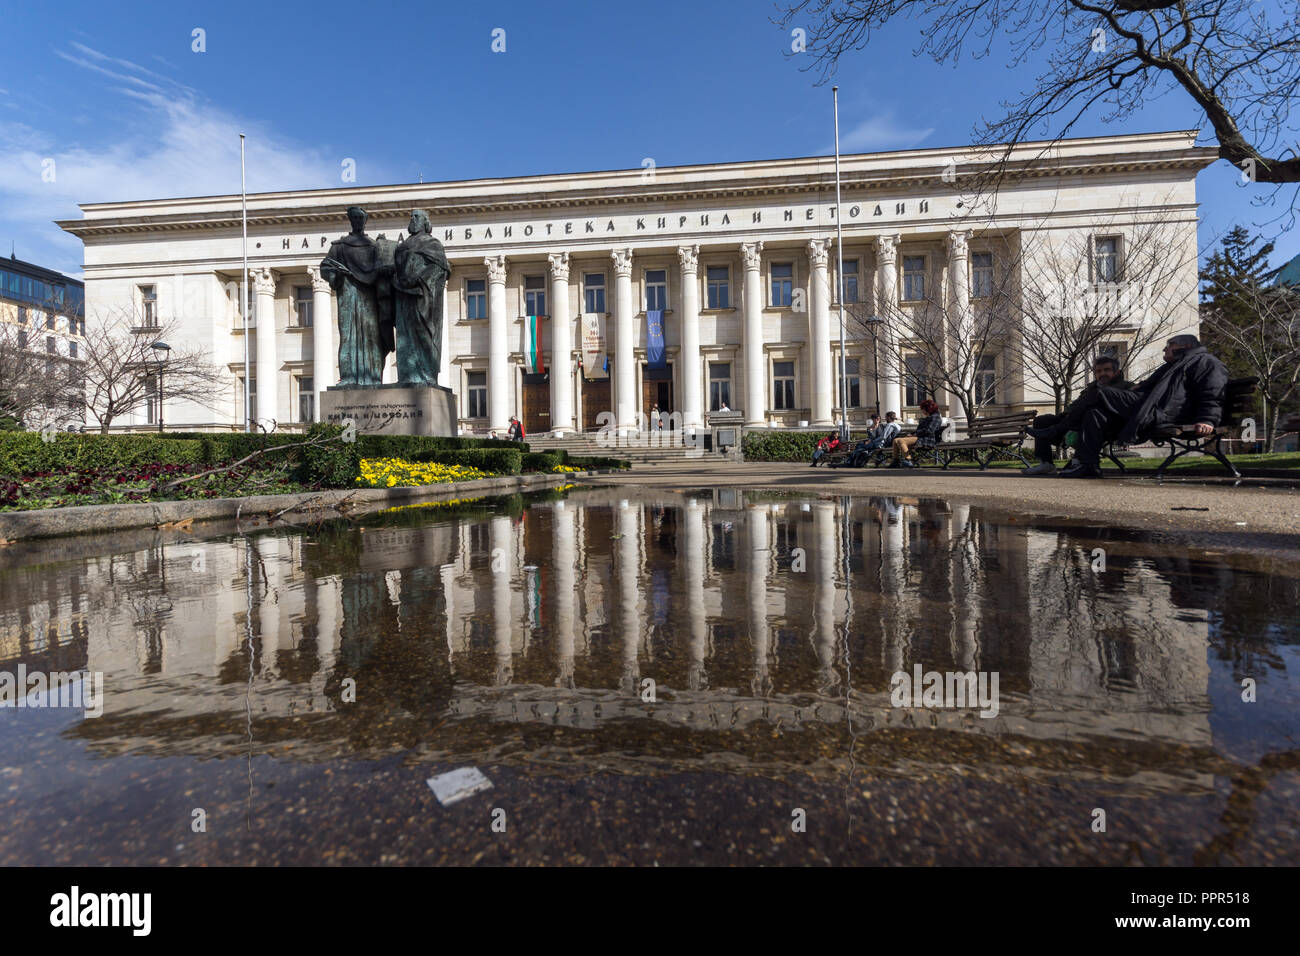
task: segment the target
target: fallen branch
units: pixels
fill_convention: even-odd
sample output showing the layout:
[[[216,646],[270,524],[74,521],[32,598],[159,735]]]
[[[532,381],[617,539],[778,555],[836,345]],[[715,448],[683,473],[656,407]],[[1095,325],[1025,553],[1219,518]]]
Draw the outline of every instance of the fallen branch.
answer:
[[[273,452],[296,448],[315,446],[328,443],[338,439],[334,436],[311,439],[306,441],[275,446],[258,450],[233,463],[215,468],[193,475],[180,478],[163,485],[158,489],[159,493],[169,493],[183,484],[213,475],[227,473],[263,455]]]

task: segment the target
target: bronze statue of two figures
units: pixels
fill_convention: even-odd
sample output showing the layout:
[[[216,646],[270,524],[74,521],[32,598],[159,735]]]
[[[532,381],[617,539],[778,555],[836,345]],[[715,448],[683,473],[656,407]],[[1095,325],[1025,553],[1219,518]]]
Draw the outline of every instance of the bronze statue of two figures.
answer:
[[[411,213],[407,237],[398,242],[381,236],[373,240],[364,233],[368,213],[356,206],[347,209],[352,233],[334,242],[321,265],[321,274],[337,295],[339,336],[339,388],[379,387],[388,353],[396,351],[397,384],[411,386],[436,385],[440,363],[444,291],[450,267],[441,243],[432,236],[428,212],[418,209]]]

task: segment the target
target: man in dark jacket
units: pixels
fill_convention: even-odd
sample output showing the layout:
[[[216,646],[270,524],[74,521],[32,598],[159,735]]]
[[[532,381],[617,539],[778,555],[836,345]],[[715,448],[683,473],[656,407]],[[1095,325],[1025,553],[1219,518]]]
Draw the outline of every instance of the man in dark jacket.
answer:
[[[1132,384],[1121,378],[1119,363],[1114,357],[1102,355],[1095,359],[1092,368],[1095,380],[1087,386],[1076,400],[1069,405],[1062,414],[1043,414],[1036,416],[1032,427],[1026,430],[1035,440],[1035,453],[1039,464],[1020,470],[1025,476],[1048,476],[1056,474],[1054,446],[1061,444],[1069,431],[1080,431],[1083,416],[1095,394],[1098,387],[1107,386],[1131,390]]]
[[[1165,365],[1130,391],[1109,386],[1099,387],[1086,404],[1080,428],[1080,437],[1074,459],[1059,476],[1073,478],[1102,477],[1099,465],[1101,448],[1109,438],[1125,444],[1146,439],[1166,424],[1187,424],[1200,436],[1212,435],[1222,418],[1224,393],[1228,379],[1227,369],[1219,359],[1210,354],[1194,335],[1186,334],[1170,338],[1164,350]]]

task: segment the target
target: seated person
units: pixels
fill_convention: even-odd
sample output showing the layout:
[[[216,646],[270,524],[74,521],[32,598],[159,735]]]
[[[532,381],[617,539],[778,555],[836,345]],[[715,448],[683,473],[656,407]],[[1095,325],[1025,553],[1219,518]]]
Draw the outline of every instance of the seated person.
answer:
[[[1039,464],[1020,470],[1024,476],[1048,476],[1056,474],[1054,446],[1063,444],[1068,432],[1078,432],[1086,409],[1085,402],[1092,399],[1097,388],[1103,386],[1132,389],[1132,385],[1121,377],[1118,361],[1110,356],[1099,356],[1092,365],[1094,381],[1087,386],[1076,400],[1069,405],[1062,414],[1042,414],[1035,417],[1033,427],[1026,430],[1035,440],[1035,454]]]
[[[1127,444],[1146,439],[1168,424],[1187,424],[1200,437],[1211,436],[1224,415],[1222,404],[1228,378],[1227,369],[1218,358],[1210,354],[1194,335],[1184,334],[1169,338],[1164,351],[1165,365],[1131,390],[1100,385],[1084,403],[1075,457],[1059,476],[1070,478],[1100,478],[1100,451],[1108,439]]]
[[[839,448],[841,441],[838,433],[832,432],[818,442],[812,458],[811,467],[816,467],[819,462],[829,454]]]
[[[939,412],[937,403],[930,399],[924,399],[920,405],[920,410],[925,417],[920,421],[912,435],[894,438],[892,442],[893,459],[890,464],[890,468],[907,467],[916,467],[910,456],[912,448],[934,448],[945,425]]]

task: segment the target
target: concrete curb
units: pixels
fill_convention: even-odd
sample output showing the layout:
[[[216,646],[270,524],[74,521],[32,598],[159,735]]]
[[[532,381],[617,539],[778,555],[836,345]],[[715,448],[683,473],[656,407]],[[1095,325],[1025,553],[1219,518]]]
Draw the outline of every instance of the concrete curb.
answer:
[[[366,505],[385,507],[441,498],[479,497],[542,490],[568,483],[591,472],[505,476],[468,481],[412,487],[341,489],[276,495],[104,505],[93,505],[0,513],[0,538],[16,541],[152,527],[183,521],[203,522],[239,518],[260,523],[282,511],[297,518],[308,514],[335,513],[335,506],[347,499],[353,510],[374,510]]]

